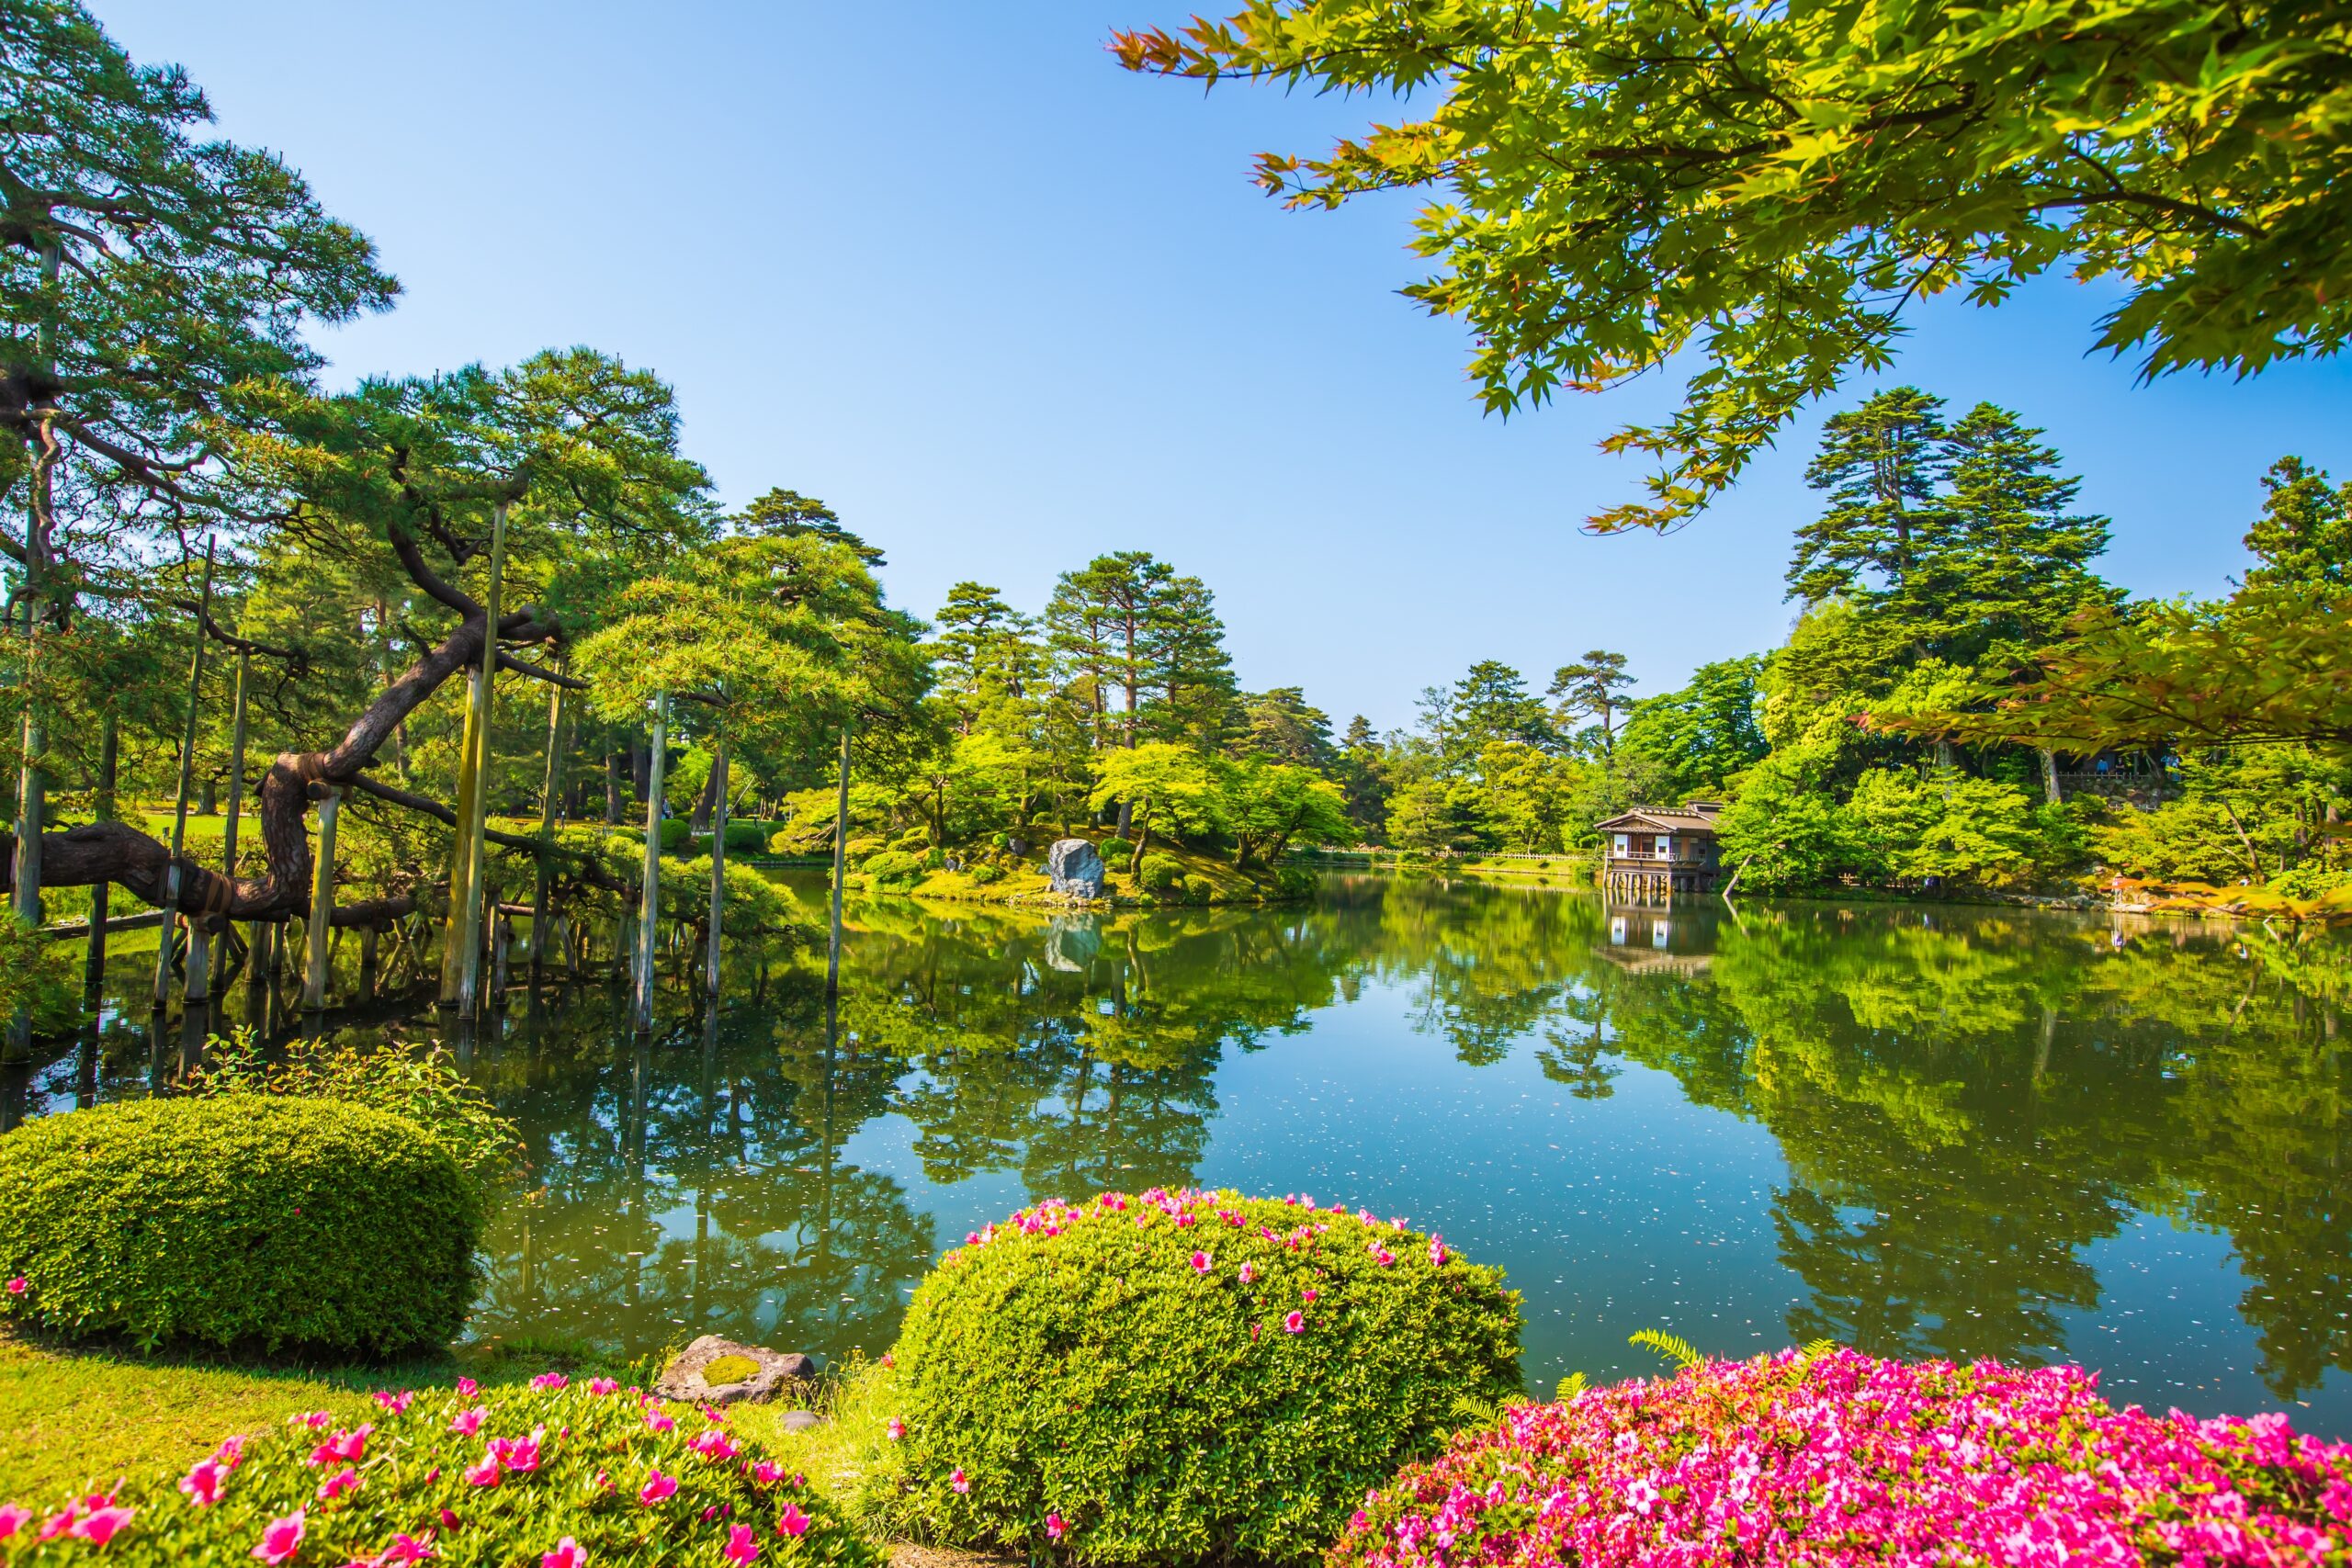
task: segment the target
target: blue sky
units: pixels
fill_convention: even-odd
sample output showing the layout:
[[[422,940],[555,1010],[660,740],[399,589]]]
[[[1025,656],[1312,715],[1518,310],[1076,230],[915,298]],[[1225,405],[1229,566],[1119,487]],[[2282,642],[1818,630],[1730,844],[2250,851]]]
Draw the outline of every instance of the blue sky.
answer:
[[[94,0],[98,17],[139,59],[179,61],[211,95],[224,134],[284,152],[334,211],[371,234],[408,292],[396,311],[329,336],[337,378],[512,361],[544,346],[587,343],[661,371],[678,387],[688,446],[734,502],[778,483],[822,497],[888,553],[892,602],[925,614],[957,579],[978,578],[1035,610],[1058,572],[1110,548],[1150,548],[1215,589],[1245,685],[1298,684],[1336,716],[1406,723],[1418,689],[1496,657],[1533,678],[1592,646],[1626,651],[1645,692],[1670,688],[1697,663],[1772,645],[1789,623],[1780,590],[1791,528],[1812,513],[1801,474],[1817,418],[1792,431],[1730,499],[1678,536],[1597,538],[1577,530],[1589,510],[1635,492],[1640,471],[1595,452],[1600,436],[1668,402],[1673,388],[1649,383],[1500,422],[1480,414],[1464,379],[1464,330],[1424,316],[1394,292],[1418,275],[1401,199],[1328,215],[1284,213],[1248,184],[1256,151],[1311,149],[1388,106],[1143,80],[1118,70],[1102,50],[1110,27],[1178,19],[1160,0],[859,4],[476,0]],[[1996,312],[1944,305],[1925,312],[1894,375],[1965,404],[1991,398],[2046,428],[2116,526],[2108,574],[2138,593],[2211,592],[2238,566],[2263,468],[2290,450],[2347,474],[2352,368],[2291,366],[2253,383],[2190,378],[2135,388],[2129,366],[2085,355],[2102,300],[2055,282]]]

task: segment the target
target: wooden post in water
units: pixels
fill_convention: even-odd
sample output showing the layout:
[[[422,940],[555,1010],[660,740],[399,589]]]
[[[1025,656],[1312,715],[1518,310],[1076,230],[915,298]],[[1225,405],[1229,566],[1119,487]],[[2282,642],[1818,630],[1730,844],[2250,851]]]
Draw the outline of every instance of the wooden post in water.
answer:
[[[214,540],[209,536],[196,627],[187,707],[178,765],[175,818],[164,883],[163,921],[153,998],[155,1010],[166,1008],[169,998],[171,963],[174,950],[173,921],[178,910],[180,891],[180,862],[183,855],[206,641],[206,622],[209,616],[214,562]],[[203,987],[191,975],[191,983],[198,985],[199,999]]]
[[[562,781],[562,726],[564,688],[559,683],[550,687],[548,752],[536,868],[529,962],[532,976],[539,975],[554,925],[550,901],[551,861],[555,823]],[[561,672],[560,658],[556,668]]]
[[[467,886],[474,864],[466,838],[473,818],[479,779],[477,743],[481,672],[478,668],[468,671],[469,693],[460,747],[458,773],[453,814],[456,818],[447,906],[444,918],[438,998],[439,1006],[454,1009],[458,1004],[462,964],[463,908],[469,895]]]
[[[826,993],[829,998],[837,997],[842,936],[842,886],[845,872],[845,847],[849,818],[851,753],[851,726],[844,721],[841,739],[835,838],[832,867]]]
[[[659,920],[659,868],[666,753],[667,694],[660,694],[655,697],[651,738],[642,879],[635,957],[633,1023],[637,1034],[650,1034],[652,1021],[652,997]]]
[[[301,1006],[313,1014],[324,1009],[334,883],[334,852],[336,825],[342,792],[338,786],[327,785],[319,807],[319,842],[315,863],[308,928],[308,963]]]
[[[469,826],[465,835],[469,868],[461,931],[463,944],[458,1009],[460,1018],[474,1018],[479,1012],[486,889],[485,833],[490,783],[489,741],[498,658],[498,630],[501,622],[507,504],[503,502],[495,505],[485,608],[486,622],[479,683],[474,694],[477,739],[476,784]]]

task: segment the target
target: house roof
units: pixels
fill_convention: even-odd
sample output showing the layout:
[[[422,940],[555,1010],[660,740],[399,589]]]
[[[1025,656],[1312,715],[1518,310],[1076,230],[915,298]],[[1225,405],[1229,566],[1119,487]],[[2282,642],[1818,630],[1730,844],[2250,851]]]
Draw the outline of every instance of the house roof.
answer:
[[[1700,805],[1688,807],[1669,808],[1636,808],[1595,824],[1597,831],[1624,829],[1675,833],[1699,833],[1713,834],[1715,830],[1715,808],[1709,805]]]

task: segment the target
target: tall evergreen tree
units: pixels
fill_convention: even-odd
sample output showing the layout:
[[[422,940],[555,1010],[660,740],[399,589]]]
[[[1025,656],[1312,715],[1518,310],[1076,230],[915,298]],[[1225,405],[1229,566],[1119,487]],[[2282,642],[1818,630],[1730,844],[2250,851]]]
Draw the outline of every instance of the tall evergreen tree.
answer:
[[[1197,577],[1184,576],[1169,578],[1155,596],[1153,653],[1160,663],[1156,699],[1148,716],[1151,732],[1159,738],[1183,740],[1206,749],[1219,745],[1238,721],[1238,696],[1224,639],[1224,624],[1215,610],[1214,595]]]
[[[1906,386],[1876,393],[1858,410],[1833,415],[1826,422],[1819,449],[1806,471],[1807,484],[1828,494],[1829,505],[1820,517],[1797,530],[1798,546],[1787,577],[1792,595],[1809,606],[1837,596],[1862,602],[1898,600],[1913,590],[1919,562],[1937,549],[1950,525],[1950,515],[1937,491],[1944,471],[1942,400]]]
[[[1283,687],[1244,698],[1242,728],[1233,748],[1243,755],[1261,755],[1283,762],[1329,772],[1338,763],[1340,754],[1331,739],[1329,716],[1306,703],[1302,687]]]
[[[811,536],[849,548],[869,569],[888,565],[882,551],[841,525],[837,514],[825,502],[787,489],[775,488],[755,499],[730,519],[739,531],[749,534],[782,537]]]
[[[1097,558],[1085,568],[1061,575],[1043,617],[1055,651],[1063,661],[1071,688],[1095,716],[1098,745],[1136,746],[1143,737],[1143,707],[1148,691],[1165,684],[1163,598],[1174,573],[1147,551],[1123,551]]]
[[[1577,720],[1594,720],[1600,726],[1603,754],[1613,758],[1617,715],[1628,705],[1630,689],[1636,682],[1625,674],[1626,656],[1610,650],[1589,649],[1581,660],[1558,668],[1548,688],[1564,731]]]
[[[1520,671],[1496,660],[1483,660],[1475,664],[1453,687],[1452,722],[1446,746],[1449,761],[1467,764],[1488,745],[1498,741],[1512,741],[1539,746],[1550,745],[1555,739],[1544,703],[1528,693]]]
[[[932,644],[940,670],[940,694],[956,710],[958,733],[969,735],[983,715],[1002,703],[1023,701],[1041,671],[1044,657],[1034,637],[1035,622],[1010,606],[994,588],[966,580],[952,586],[945,603],[934,617],[937,633]]]
[[[2081,481],[2059,472],[2060,454],[2039,441],[2042,431],[2022,425],[2010,411],[1981,402],[1952,426],[1942,443],[1953,527],[1930,564],[1937,617],[1944,623],[1939,654],[1955,664],[1980,656],[1992,642],[2007,640],[2029,649],[2044,646],[2061,636],[2068,620],[2091,604],[2113,602],[2116,595],[2089,565],[2108,547],[2109,520],[2071,511]]]
[[[2246,585],[2255,588],[2289,585],[2342,585],[2352,581],[2352,486],[2335,487],[2324,470],[2312,468],[2298,456],[2280,458],[2264,477],[2265,499],[2263,513],[2244,537],[2244,543],[2261,563],[2245,573]]]

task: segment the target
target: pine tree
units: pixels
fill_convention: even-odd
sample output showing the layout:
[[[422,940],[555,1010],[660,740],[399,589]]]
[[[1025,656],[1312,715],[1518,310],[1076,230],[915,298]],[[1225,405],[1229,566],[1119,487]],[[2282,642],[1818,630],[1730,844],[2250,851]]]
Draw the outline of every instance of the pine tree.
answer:
[[[1197,577],[1185,576],[1168,579],[1154,598],[1152,651],[1159,663],[1156,700],[1146,716],[1148,730],[1159,738],[1183,740],[1202,748],[1217,747],[1238,721],[1238,692],[1224,641],[1224,626],[1215,610],[1214,595]]]
[[[2352,484],[2340,489],[2331,485],[2327,472],[2308,466],[2300,457],[2281,457],[2263,478],[2266,493],[2263,513],[2244,537],[2245,546],[2263,563],[2245,573],[2246,586],[2341,585],[2352,581]]]
[[[829,543],[845,546],[869,569],[888,565],[882,551],[840,524],[837,514],[822,502],[790,490],[775,488],[754,500],[730,520],[742,533],[782,537],[813,536]]]
[[[1928,565],[1933,594],[1918,594],[1937,623],[1937,653],[1950,663],[1968,663],[1998,640],[2028,649],[2046,646],[2063,634],[2069,619],[2089,605],[2113,602],[2117,595],[2089,567],[2109,544],[2109,520],[2071,511],[2081,481],[2060,473],[2056,449],[2041,444],[2041,430],[2023,426],[2011,412],[1982,402],[1949,431],[1942,446],[1953,526]]]
[[[1805,474],[1809,486],[1828,492],[1830,505],[1818,519],[1797,530],[1798,548],[1787,575],[1792,595],[1809,606],[1837,596],[1862,602],[1899,598],[1908,592],[1920,560],[1937,548],[1951,520],[1937,491],[1944,469],[1942,400],[1905,386],[1875,394],[1859,409],[1826,420],[1819,450]]]
[[[1603,755],[1613,758],[1617,714],[1628,705],[1630,688],[1637,682],[1625,674],[1626,657],[1619,653],[1593,649],[1579,660],[1558,668],[1548,689],[1564,731],[1577,719],[1597,720],[1600,728]]]
[[[1163,681],[1161,600],[1174,573],[1145,551],[1124,551],[1097,558],[1084,569],[1062,574],[1045,612],[1045,623],[1072,693],[1094,714],[1098,745],[1134,747],[1143,739],[1143,707],[1147,692]]]
[[[1023,701],[1041,670],[1044,657],[1034,637],[1035,623],[1009,605],[995,588],[966,580],[952,586],[947,600],[933,619],[938,633],[932,643],[940,671],[940,694],[956,711],[958,733],[969,736],[985,713],[1005,703]]]

